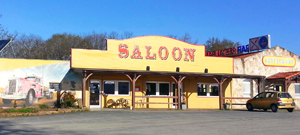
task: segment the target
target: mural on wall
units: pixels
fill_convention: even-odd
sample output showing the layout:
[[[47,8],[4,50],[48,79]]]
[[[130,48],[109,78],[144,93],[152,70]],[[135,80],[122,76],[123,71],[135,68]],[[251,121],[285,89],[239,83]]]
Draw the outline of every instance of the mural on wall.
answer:
[[[36,106],[40,104],[44,104],[53,105],[57,100],[57,93],[61,90],[79,90],[82,88],[81,83],[80,75],[70,71],[70,66],[69,62],[62,62],[64,63],[59,63],[36,66],[24,68],[12,69],[13,70],[0,71],[0,107],[11,107],[15,103],[19,106]]]

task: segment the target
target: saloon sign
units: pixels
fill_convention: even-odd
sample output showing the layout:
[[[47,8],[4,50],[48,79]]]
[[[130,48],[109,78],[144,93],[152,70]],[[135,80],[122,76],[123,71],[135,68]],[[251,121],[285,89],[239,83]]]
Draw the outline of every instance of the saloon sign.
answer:
[[[178,47],[170,48],[168,50],[168,48],[164,46],[160,46],[158,50],[151,50],[152,47],[150,46],[145,46],[145,48],[142,48],[147,52],[143,56],[140,47],[137,45],[135,45],[131,52],[129,49],[127,44],[120,44],[119,47],[119,55],[118,53],[119,58],[126,58],[130,57],[132,59],[143,59],[156,60],[157,58],[163,60],[167,60],[169,57],[170,52],[172,57],[175,61],[179,61],[183,58],[184,61],[189,61],[194,62],[194,58],[195,54],[194,52],[197,50],[190,48],[184,48],[182,49]]]

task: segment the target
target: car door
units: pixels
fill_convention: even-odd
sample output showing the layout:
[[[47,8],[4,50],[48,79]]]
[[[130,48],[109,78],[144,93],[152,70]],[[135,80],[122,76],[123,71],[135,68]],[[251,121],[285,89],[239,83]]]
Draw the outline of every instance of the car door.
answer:
[[[264,93],[261,93],[254,97],[253,102],[252,100],[252,104],[254,108],[258,108],[259,109],[263,107],[262,105],[263,103],[264,98],[266,94],[267,93],[262,92]]]
[[[262,102],[261,105],[262,109],[270,109],[271,105],[274,101],[273,102],[274,98],[274,93],[272,92],[266,92],[265,96],[266,97],[262,98]]]

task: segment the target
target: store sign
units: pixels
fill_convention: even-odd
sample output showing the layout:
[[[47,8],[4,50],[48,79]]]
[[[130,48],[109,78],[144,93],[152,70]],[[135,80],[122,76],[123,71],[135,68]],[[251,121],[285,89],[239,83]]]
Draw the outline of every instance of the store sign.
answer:
[[[206,52],[206,56],[223,56],[234,55],[242,53],[248,53],[249,51],[249,46],[247,45],[243,45],[245,46],[240,46],[226,49],[214,51],[208,52]]]
[[[146,50],[146,55],[142,56],[140,47],[137,45],[130,51],[127,44],[120,44],[119,47],[119,55],[118,53],[119,58],[126,58],[130,57],[132,59],[143,59],[156,60],[157,57],[162,60],[167,60],[169,57],[169,53],[170,51],[172,58],[176,61],[180,61],[184,56],[184,61],[189,61],[194,62],[194,57],[196,49],[186,48],[181,49],[178,47],[176,47],[168,49],[168,48],[164,46],[160,46],[158,50],[151,50],[152,47],[150,46],[145,46],[144,50]]]
[[[268,56],[264,56],[262,60],[263,64],[266,66],[284,67],[294,67],[296,63],[295,59],[291,57],[280,57]]]
[[[271,48],[270,41],[270,35],[265,35],[267,36],[263,36],[249,39],[249,47],[250,51],[260,50],[267,49]]]

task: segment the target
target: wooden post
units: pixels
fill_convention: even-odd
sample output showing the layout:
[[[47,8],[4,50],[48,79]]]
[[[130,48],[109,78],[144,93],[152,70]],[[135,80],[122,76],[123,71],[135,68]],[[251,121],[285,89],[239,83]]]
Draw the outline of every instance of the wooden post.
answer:
[[[135,73],[132,78],[130,75],[126,74],[126,75],[132,83],[132,107],[133,111],[135,108],[135,84],[139,77],[141,77],[141,75],[138,75],[138,77]]]
[[[180,90],[182,81],[184,80],[186,76],[182,77],[180,76],[179,75],[177,80],[174,76],[173,76],[171,76],[176,83],[177,85],[177,97],[178,95],[177,101],[178,105],[177,103],[177,109],[181,109],[181,91]]]
[[[215,79],[216,81],[219,85],[219,109],[221,110],[222,109],[223,101],[223,87],[222,86],[225,80],[227,80],[227,78],[224,78],[222,77],[218,79],[214,77],[214,81]]]
[[[93,73],[90,73],[87,77],[87,75],[86,71],[83,71],[82,87],[82,105],[85,106],[86,104],[85,100],[86,102],[86,81],[87,81],[89,77],[93,75]]]

